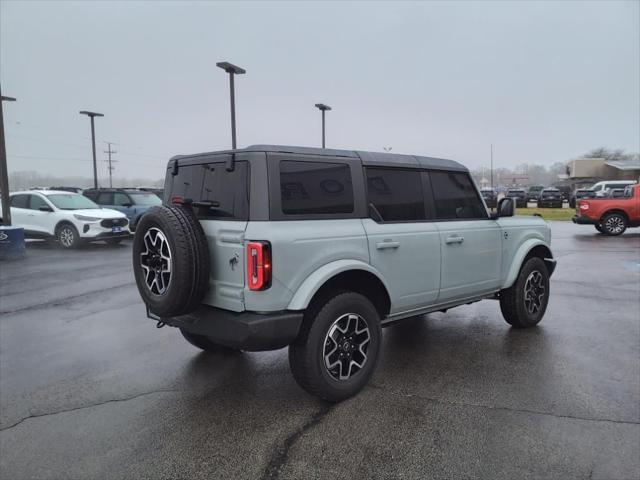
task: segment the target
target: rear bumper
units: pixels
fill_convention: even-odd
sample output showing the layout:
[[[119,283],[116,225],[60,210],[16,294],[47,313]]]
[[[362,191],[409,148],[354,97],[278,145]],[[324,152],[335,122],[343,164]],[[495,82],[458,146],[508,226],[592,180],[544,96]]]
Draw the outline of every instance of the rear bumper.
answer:
[[[238,313],[209,306],[203,305],[196,310],[186,315],[168,318],[155,318],[148,314],[149,318],[160,321],[165,324],[183,329],[191,333],[209,337],[213,342],[230,347],[251,351],[275,350],[288,345],[294,341],[298,334],[303,317],[303,311],[284,311],[265,313],[244,312]]]
[[[598,221],[586,216],[582,216],[576,215],[572,217],[572,219],[573,223],[580,224],[588,224],[593,225],[597,223],[598,223]]]

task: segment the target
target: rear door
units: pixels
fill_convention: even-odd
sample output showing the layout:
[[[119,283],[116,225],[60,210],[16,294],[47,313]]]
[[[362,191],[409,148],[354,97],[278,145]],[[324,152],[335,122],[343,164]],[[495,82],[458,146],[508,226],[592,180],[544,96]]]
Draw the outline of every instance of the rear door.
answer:
[[[122,192],[113,192],[113,208],[125,214],[130,221],[133,220],[135,212],[135,208],[132,200],[126,193]]]
[[[245,310],[244,297],[245,271],[244,239],[249,213],[249,164],[241,154],[236,154],[235,168],[229,172],[226,167],[231,155],[215,155],[179,166],[177,174],[168,176],[169,201],[177,200],[188,203],[192,201],[194,210],[206,236],[210,257],[210,288],[203,302],[213,306],[239,312]]]
[[[12,222],[14,226],[22,227],[26,230],[32,230],[29,220],[32,218],[28,216],[29,212],[30,200],[31,194],[16,194],[11,196],[10,203]]]
[[[369,204],[371,218],[362,219],[367,236],[371,263],[386,279],[392,303],[391,313],[403,312],[424,307],[436,301],[440,282],[440,249],[439,234],[435,224],[430,222],[431,215],[425,202],[424,190],[428,183],[424,183],[425,175],[420,170],[383,167],[367,167],[365,171],[367,183],[367,197]]]
[[[463,172],[434,172],[430,174],[442,255],[441,283],[438,303],[474,297],[499,289],[502,257],[501,252],[501,241],[502,230],[494,220],[490,219],[485,208],[469,175]]]

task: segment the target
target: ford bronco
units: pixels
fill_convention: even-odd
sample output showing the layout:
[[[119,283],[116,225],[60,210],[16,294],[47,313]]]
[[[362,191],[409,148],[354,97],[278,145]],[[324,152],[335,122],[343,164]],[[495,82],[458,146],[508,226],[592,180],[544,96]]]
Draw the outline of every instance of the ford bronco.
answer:
[[[175,157],[168,162],[163,206],[153,207],[140,219],[134,240],[133,261],[136,282],[149,316],[161,325],[178,327],[188,342],[207,352],[272,350],[288,346],[290,367],[297,382],[307,391],[329,401],[339,401],[353,395],[364,387],[377,365],[381,343],[381,328],[404,319],[486,299],[498,299],[504,319],[515,328],[533,327],[543,318],[550,295],[549,279],[556,265],[550,249],[550,227],[539,217],[514,217],[514,199],[501,199],[495,214],[490,214],[467,169],[457,162],[431,157],[325,149],[260,145],[236,150]]]

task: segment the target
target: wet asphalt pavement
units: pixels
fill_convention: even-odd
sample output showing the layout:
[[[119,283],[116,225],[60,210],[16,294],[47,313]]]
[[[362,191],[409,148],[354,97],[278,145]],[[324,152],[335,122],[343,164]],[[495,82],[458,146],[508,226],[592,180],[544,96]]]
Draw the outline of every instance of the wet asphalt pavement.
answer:
[[[171,328],[158,329],[146,317],[130,271],[131,243],[114,247],[97,244],[75,251],[63,251],[43,243],[30,244],[26,261],[0,263],[0,477],[5,479],[182,478],[307,478],[350,479],[355,478],[640,479],[640,230],[634,228],[617,239],[598,235],[592,227],[553,222],[553,250],[560,263],[552,279],[550,306],[540,327],[525,331],[512,330],[502,319],[497,302],[490,300],[410,320],[385,330],[380,364],[369,386],[357,397],[336,405],[329,405],[301,391],[290,375],[286,350],[228,355],[200,353]]]

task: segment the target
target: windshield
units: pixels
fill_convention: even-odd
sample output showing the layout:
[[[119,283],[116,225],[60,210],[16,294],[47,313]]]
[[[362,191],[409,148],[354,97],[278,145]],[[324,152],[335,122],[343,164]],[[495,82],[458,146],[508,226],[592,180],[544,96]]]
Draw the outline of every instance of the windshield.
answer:
[[[91,209],[99,209],[100,207],[88,198],[79,194],[73,193],[61,194],[55,194],[47,195],[48,200],[52,202],[57,208],[64,210]]]
[[[138,193],[128,193],[135,205],[152,206],[161,205],[162,203],[161,199],[153,193],[147,192],[142,192]]]

